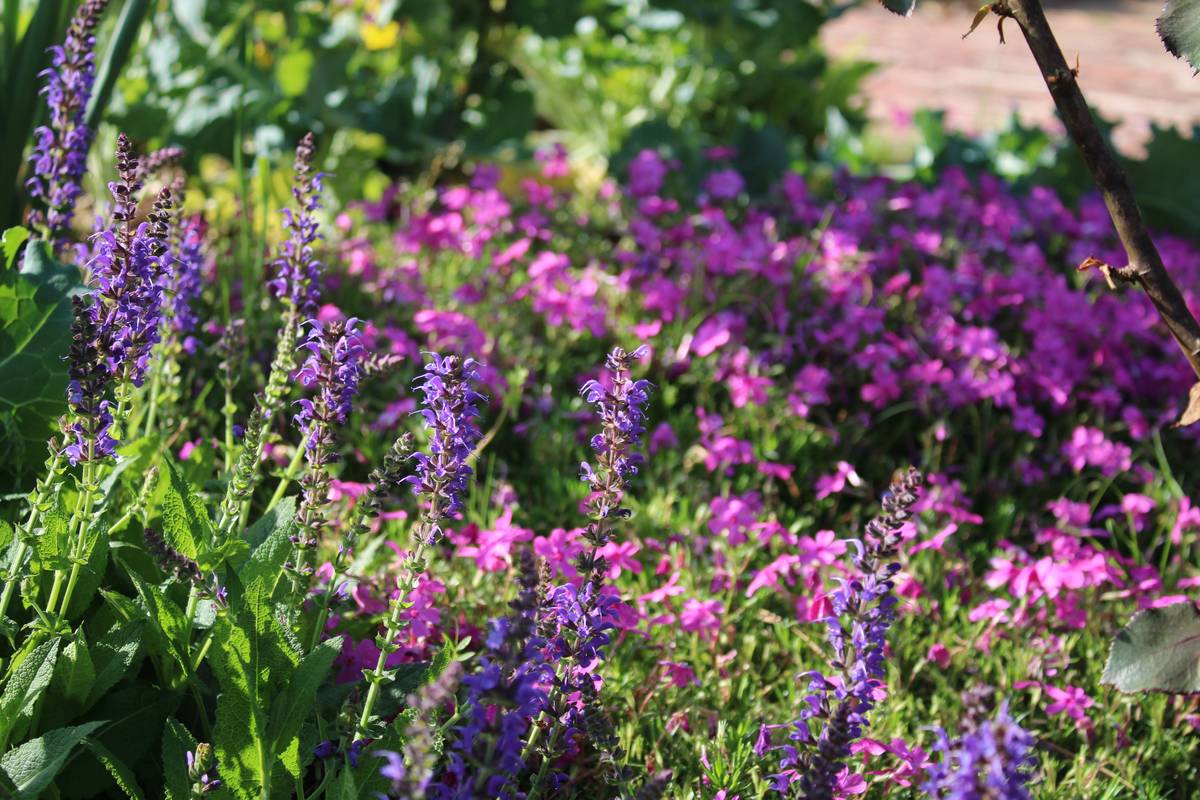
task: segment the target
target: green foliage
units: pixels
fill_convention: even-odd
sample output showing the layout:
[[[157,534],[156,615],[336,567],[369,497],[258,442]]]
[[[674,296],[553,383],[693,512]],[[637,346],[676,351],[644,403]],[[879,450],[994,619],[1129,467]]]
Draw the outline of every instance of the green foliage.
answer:
[[[13,476],[23,475],[44,457],[46,440],[52,431],[52,423],[66,408],[67,365],[64,359],[70,340],[70,328],[73,316],[71,299],[83,290],[76,270],[57,263],[46,241],[34,240],[26,245],[20,271],[0,270],[0,433],[0,470]]]
[[[65,765],[73,750],[90,734],[102,725],[102,721],[95,721],[76,726],[52,730],[42,736],[24,743],[0,756],[0,772],[12,784],[13,800],[36,800]]]
[[[1196,70],[1200,72],[1200,3],[1196,0],[1167,0],[1163,8],[1163,12],[1156,22],[1156,26],[1159,36],[1169,52],[1184,60]]]
[[[83,740],[83,745],[107,771],[119,788],[129,800],[144,800],[145,795],[131,769],[98,740],[88,737]]]
[[[190,796],[190,782],[187,770],[186,753],[195,752],[197,743],[190,732],[174,718],[168,718],[162,742],[162,761],[166,800],[187,800]]]
[[[16,665],[5,685],[3,693],[0,697],[0,751],[5,750],[8,742],[21,737],[34,717],[38,702],[51,683],[60,646],[59,639],[51,639],[35,645],[30,640],[28,652],[19,654]]]
[[[1192,603],[1186,602],[1159,609],[1149,609],[1138,613],[1114,640],[1102,680],[1123,692],[1157,691],[1184,694],[1200,693],[1200,613]]]

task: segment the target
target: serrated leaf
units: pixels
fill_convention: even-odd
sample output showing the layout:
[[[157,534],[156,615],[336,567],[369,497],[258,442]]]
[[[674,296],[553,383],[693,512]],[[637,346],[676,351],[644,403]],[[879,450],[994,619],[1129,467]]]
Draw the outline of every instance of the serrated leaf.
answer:
[[[0,751],[4,750],[11,738],[19,737],[24,726],[32,719],[37,703],[45,689],[50,685],[60,647],[60,639],[54,638],[35,646],[16,666],[8,680],[0,697]]]
[[[61,769],[74,748],[86,737],[102,725],[104,721],[92,721],[83,725],[53,730],[38,738],[29,741],[5,753],[0,759],[0,769],[12,783],[16,792],[14,800],[36,800],[42,791],[47,788]]]
[[[1114,640],[1101,681],[1127,693],[1155,691],[1174,693],[1200,693],[1200,612],[1191,602],[1138,612]]]
[[[1184,60],[1195,70],[1200,71],[1200,0],[1167,0],[1163,9],[1163,14],[1156,20],[1156,28],[1160,38],[1170,53]]]
[[[87,698],[95,678],[95,670],[86,640],[81,629],[75,636],[61,651],[56,664],[51,687],[53,695],[64,705],[74,707],[82,704]]]
[[[299,751],[299,733],[306,718],[313,712],[318,690],[328,676],[334,661],[342,648],[341,637],[324,641],[300,661],[287,685],[272,704],[268,734],[281,763],[291,776],[298,780],[301,776],[301,763]]]
[[[32,565],[35,573],[70,569],[70,564],[67,555],[69,547],[69,519],[57,506],[43,514],[40,528],[34,535],[32,545],[33,556]]]
[[[361,796],[356,788],[356,784],[353,773],[349,770],[343,770],[334,782],[330,791],[331,800],[358,800]]]
[[[205,507],[198,494],[181,475],[172,458],[168,456],[163,458],[167,468],[159,473],[160,486],[156,494],[160,497],[159,510],[162,520],[162,532],[169,545],[188,558],[195,560],[203,546],[207,547],[212,540],[212,525]]]
[[[881,4],[888,10],[896,14],[907,17],[912,15],[916,5],[916,0],[880,0]]]
[[[186,674],[190,671],[187,637],[188,628],[184,611],[161,590],[151,586],[135,572],[128,571],[128,576],[145,608],[151,627],[160,643],[163,654],[171,656]]]
[[[0,271],[0,416],[6,419],[6,431],[0,453],[6,467],[20,471],[30,452],[40,461],[46,439],[52,433],[54,420],[66,410],[67,363],[64,359],[70,342],[70,327],[73,320],[72,297],[84,291],[77,269],[56,263],[46,242],[35,240],[27,244],[20,271]]]
[[[191,796],[186,757],[187,752],[195,752],[197,742],[190,732],[174,718],[168,718],[165,726],[162,747],[162,753],[166,800],[188,800]]]
[[[131,769],[100,742],[89,737],[85,737],[82,742],[84,746],[97,760],[105,769],[113,779],[121,791],[131,800],[144,800],[145,795]]]
[[[0,240],[0,253],[4,269],[11,269],[14,265],[20,248],[30,236],[30,232],[25,227],[17,226],[5,230]]]
[[[125,675],[131,673],[140,653],[142,641],[147,623],[140,619],[136,620],[119,622],[91,647],[91,652],[96,674],[85,705],[85,709],[93,705],[113,686]]]
[[[295,499],[288,496],[250,528],[249,535],[254,536],[262,535],[261,543],[257,544],[248,560],[237,572],[237,582],[231,582],[229,588],[231,605],[237,605],[241,595],[250,591],[253,586],[259,587],[261,596],[271,598],[283,572],[283,566],[293,549],[290,538],[295,531]]]

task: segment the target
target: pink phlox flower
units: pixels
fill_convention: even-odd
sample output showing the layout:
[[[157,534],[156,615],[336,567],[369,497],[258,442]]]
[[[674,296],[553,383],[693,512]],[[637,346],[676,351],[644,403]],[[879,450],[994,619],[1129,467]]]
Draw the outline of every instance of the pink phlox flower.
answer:
[[[861,477],[857,474],[853,466],[846,461],[838,461],[835,473],[818,477],[815,485],[816,491],[816,498],[820,500],[832,494],[843,492],[847,486],[858,487],[863,484]]]

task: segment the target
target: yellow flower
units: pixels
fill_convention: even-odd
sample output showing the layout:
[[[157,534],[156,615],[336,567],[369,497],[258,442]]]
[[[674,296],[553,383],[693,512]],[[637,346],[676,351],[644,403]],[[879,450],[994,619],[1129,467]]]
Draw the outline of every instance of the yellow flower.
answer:
[[[360,26],[360,34],[367,49],[371,51],[385,50],[394,47],[398,41],[400,30],[400,23],[394,20],[382,26],[366,21],[362,22]]]

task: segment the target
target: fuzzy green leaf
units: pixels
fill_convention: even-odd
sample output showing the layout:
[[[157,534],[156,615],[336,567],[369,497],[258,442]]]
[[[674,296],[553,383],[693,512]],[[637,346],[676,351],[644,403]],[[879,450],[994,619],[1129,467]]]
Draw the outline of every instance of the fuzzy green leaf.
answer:
[[[72,720],[79,712],[87,699],[95,678],[95,669],[86,639],[81,629],[62,649],[56,663],[50,689],[54,702],[46,704],[42,711],[41,724],[46,727],[61,726]]]
[[[357,790],[353,772],[347,769],[342,771],[332,785],[330,792],[331,800],[358,800],[361,796]]]
[[[79,726],[55,729],[38,738],[29,741],[5,753],[0,759],[0,769],[15,787],[16,793],[13,800],[36,800],[42,791],[47,788],[61,769],[72,751],[84,738],[103,725],[104,721],[93,721]]]
[[[1160,38],[1170,53],[1184,60],[1195,70],[1200,71],[1200,0],[1167,0],[1164,6],[1162,15],[1157,19],[1156,26]]]
[[[1173,693],[1200,693],[1200,612],[1191,602],[1138,612],[1114,640],[1102,678],[1102,683],[1114,685],[1119,691],[1128,693],[1154,691]]]
[[[167,718],[162,745],[162,754],[166,800],[187,800],[191,797],[186,761],[186,753],[195,751],[197,742],[190,732],[174,718]]]
[[[100,742],[89,737],[84,737],[83,742],[84,746],[106,770],[116,783],[119,789],[131,800],[145,800],[145,795],[131,769]]]
[[[275,751],[284,767],[294,779],[301,778],[301,764],[299,748],[299,734],[304,721],[314,709],[318,690],[328,675],[335,659],[341,650],[342,642],[339,638],[324,641],[300,661],[287,685],[272,704],[268,734],[273,742]]]
[[[187,638],[188,628],[184,611],[159,588],[150,586],[136,572],[128,571],[128,576],[135,588],[144,606],[151,626],[160,642],[161,650],[165,655],[170,655],[185,672],[189,671]]]
[[[96,673],[84,708],[92,706],[114,685],[127,674],[132,672],[139,655],[146,625],[141,619],[123,622],[119,622],[90,648]]]
[[[0,750],[4,749],[11,738],[19,737],[24,726],[32,719],[38,701],[51,682],[60,647],[60,640],[56,638],[44,642],[33,648],[17,665],[0,696]]]
[[[159,486],[156,493],[160,498],[159,509],[162,519],[163,536],[172,547],[188,558],[195,560],[202,548],[212,541],[212,525],[205,507],[198,495],[182,476],[171,458],[165,457],[167,470],[160,471]]]
[[[48,572],[58,569],[67,570],[70,566],[67,556],[69,545],[69,519],[57,506],[43,515],[41,527],[33,538],[33,557],[32,568],[34,573]]]
[[[0,271],[0,422],[4,429],[0,454],[7,466],[20,470],[26,461],[40,460],[54,420],[66,410],[67,363],[64,358],[68,351],[73,313],[71,298],[84,290],[77,269],[55,262],[47,242],[36,240],[28,243],[20,272]]]

